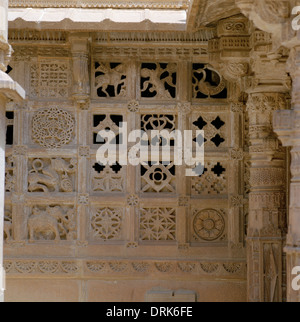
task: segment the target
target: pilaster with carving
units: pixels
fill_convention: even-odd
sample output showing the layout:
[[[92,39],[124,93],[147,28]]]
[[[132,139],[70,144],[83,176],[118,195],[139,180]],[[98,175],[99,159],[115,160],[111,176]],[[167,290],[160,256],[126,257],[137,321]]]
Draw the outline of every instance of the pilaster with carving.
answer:
[[[271,36],[260,31],[254,31],[251,38],[253,50],[251,54],[252,77],[246,77],[245,82],[248,95],[247,110],[249,121],[249,129],[250,145],[249,149],[251,165],[250,172],[249,219],[247,242],[248,252],[248,300],[252,302],[280,302],[285,298],[283,286],[283,249],[285,241],[286,225],[286,199],[285,190],[286,176],[285,161],[286,155],[285,150],[280,144],[273,130],[272,123],[273,113],[278,110],[284,110],[288,108],[288,99],[289,79],[284,69],[286,58],[286,51],[280,50],[274,53],[270,51],[272,47]]]
[[[299,127],[300,109],[300,47],[295,47],[291,52],[288,64],[288,69],[292,78],[293,83],[292,94],[292,109],[287,111],[278,111],[274,116],[274,128],[284,146],[291,146],[291,176],[290,195],[289,218],[289,223],[287,240],[287,244],[285,249],[287,258],[287,275],[288,279],[287,284],[287,299],[291,302],[300,302],[299,292],[292,289],[292,280],[295,276],[292,275],[293,268],[300,265],[300,232],[299,228],[300,222],[300,215],[299,211],[300,203],[299,195],[300,191],[300,142],[299,137],[300,131]]]
[[[89,38],[84,35],[77,36],[75,34],[70,37],[71,48],[73,67],[72,69],[73,73],[73,90],[72,88],[73,95],[73,99],[77,102],[80,107],[85,108],[88,102],[90,96],[89,67]]]

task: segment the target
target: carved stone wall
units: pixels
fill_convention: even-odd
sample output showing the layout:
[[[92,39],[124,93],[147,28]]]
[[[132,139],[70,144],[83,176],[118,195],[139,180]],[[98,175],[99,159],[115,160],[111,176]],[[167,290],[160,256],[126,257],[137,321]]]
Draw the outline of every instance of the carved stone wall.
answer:
[[[33,283],[32,299],[36,298],[43,280],[60,281],[62,290],[69,282],[79,295],[77,300],[106,300],[105,296],[93,293],[91,282],[98,291],[108,281],[117,281],[122,294],[115,295],[115,299],[132,300],[143,300],[148,290],[160,284],[170,289],[188,288],[200,295],[198,300],[214,300],[217,285],[224,290],[224,300],[245,300],[246,280],[245,228],[247,224],[247,187],[249,179],[247,172],[247,155],[242,137],[247,128],[244,105],[233,100],[234,92],[232,83],[224,78],[222,72],[211,64],[207,53],[208,43],[195,40],[196,34],[186,37],[184,41],[176,37],[164,39],[152,46],[144,46],[141,34],[135,33],[134,42],[130,39],[121,46],[116,43],[103,41],[106,35],[53,32],[46,39],[43,32],[34,32],[34,41],[15,36],[23,31],[11,30],[10,35],[14,51],[9,71],[27,90],[27,99],[22,105],[10,104],[8,108],[7,139],[14,138],[7,143],[6,165],[5,263],[8,279],[8,300],[18,299],[15,289],[16,283]],[[128,122],[128,130],[192,130],[196,139],[196,130],[205,130],[205,169],[202,176],[189,178],[185,176],[185,166],[174,166],[174,160],[168,165],[161,162],[156,165],[123,166],[119,164],[103,166],[96,162],[96,152],[100,145],[97,141],[97,133],[104,128],[117,132],[121,121]],[[127,288],[139,290],[133,298],[121,288],[128,279],[134,280]],[[204,288],[209,287],[206,299],[201,294]],[[198,286],[199,275],[203,281]],[[177,277],[184,282],[175,282]],[[115,293],[114,288],[105,287]]]

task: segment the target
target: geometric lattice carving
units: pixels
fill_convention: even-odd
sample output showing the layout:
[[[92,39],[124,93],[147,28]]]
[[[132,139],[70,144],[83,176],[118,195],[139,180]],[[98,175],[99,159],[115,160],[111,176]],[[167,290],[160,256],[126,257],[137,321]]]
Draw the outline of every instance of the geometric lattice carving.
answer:
[[[204,138],[205,147],[209,147],[216,148],[223,146],[226,139],[226,126],[225,122],[221,118],[221,117],[214,114],[205,114],[203,113],[199,116],[194,116],[193,123],[192,127],[193,131],[202,130],[204,131],[205,139]],[[195,137],[194,141],[197,139]]]
[[[210,65],[200,64],[193,64],[193,75],[192,79],[193,87],[193,98],[226,98],[227,96],[226,83],[221,74],[214,70]]]
[[[63,110],[56,107],[52,107],[50,108],[44,109],[37,112],[34,116],[32,122],[32,138],[40,145],[45,148],[59,148],[64,145],[68,144],[72,139],[75,126],[75,122],[71,114]]]
[[[206,241],[214,241],[218,239],[223,235],[225,228],[225,222],[224,217],[222,213],[213,209],[206,209],[204,210],[194,210],[193,214],[194,218],[193,223],[193,230],[195,234],[194,238]]]
[[[140,239],[144,241],[176,241],[176,210],[171,208],[142,208],[140,211]]]
[[[57,158],[55,159],[30,159],[29,162],[28,187],[28,192],[73,192],[74,190],[75,180],[74,176],[76,169],[77,161],[74,159],[69,159]]]
[[[141,188],[142,192],[156,192],[154,193],[165,192],[172,193],[176,192],[176,187],[175,166],[172,161],[169,165],[165,165],[161,162],[157,165],[151,166],[150,161],[148,165],[141,165],[142,184]]]
[[[151,136],[151,131],[154,130],[159,131],[166,130],[169,132],[176,130],[176,117],[173,115],[152,114],[151,114],[145,114],[147,115],[142,115],[141,128],[144,131],[148,134],[149,140]]]
[[[72,207],[50,206],[36,206],[32,208],[32,213],[28,219],[28,224],[29,240],[34,241],[47,240],[45,241],[54,240],[58,241],[63,240],[69,240],[67,241],[75,240],[77,236],[76,211]]]
[[[53,63],[47,62],[41,62],[38,64],[32,64],[30,70],[30,89],[29,96],[34,97],[62,98],[68,98],[69,94],[70,81],[69,72],[69,62],[57,62]]]
[[[226,169],[222,165],[222,163],[218,162],[209,161],[205,165],[204,173],[199,177],[191,177],[191,191],[193,195],[218,195],[227,193],[227,180]]]
[[[145,98],[168,99],[176,98],[176,82],[177,64],[173,63],[169,64],[155,63],[143,63],[141,69],[141,97]]]
[[[104,144],[104,138],[102,138],[97,134],[101,131],[112,131],[116,136],[116,138],[110,143],[113,144],[120,144],[120,134],[119,136],[120,129],[120,125],[123,121],[123,116],[121,115],[114,115],[97,114],[93,115],[93,144],[98,144],[100,145]],[[105,139],[106,143],[107,139]]]
[[[114,166],[102,166],[97,163],[93,166],[92,177],[92,191],[97,192],[124,192],[125,184],[125,178],[126,168],[120,166],[120,170],[116,169],[114,170]]]
[[[126,67],[124,64],[116,63],[103,63],[95,62],[95,85],[97,92],[98,97],[119,97],[117,96],[123,97],[127,95],[127,86]]]
[[[109,241],[110,240],[120,240],[121,236],[123,216],[123,208],[115,208],[107,207],[105,208],[99,208],[94,211],[91,218],[91,238],[95,240]]]

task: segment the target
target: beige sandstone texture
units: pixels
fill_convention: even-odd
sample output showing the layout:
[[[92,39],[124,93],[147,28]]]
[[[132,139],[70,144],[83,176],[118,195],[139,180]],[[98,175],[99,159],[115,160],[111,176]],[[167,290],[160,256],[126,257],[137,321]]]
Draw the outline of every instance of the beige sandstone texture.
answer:
[[[14,0],[10,1],[0,0],[0,265],[6,272],[5,301],[138,302],[148,301],[169,302],[269,302],[300,301],[300,293],[292,289],[292,269],[300,264],[300,155],[299,126],[300,94],[299,35],[292,27],[292,10],[300,1],[238,0],[197,0],[81,1]],[[173,157],[170,164],[116,165],[100,166],[95,156],[100,146],[96,139],[99,131],[107,129],[119,134],[120,122],[127,122],[129,131],[142,130],[149,134],[151,130],[192,130],[194,140],[197,130],[205,130],[205,170],[201,176],[186,177],[186,165],[176,165]],[[0,300],[4,286],[0,280]],[[134,143],[129,143],[127,149],[131,149]]]

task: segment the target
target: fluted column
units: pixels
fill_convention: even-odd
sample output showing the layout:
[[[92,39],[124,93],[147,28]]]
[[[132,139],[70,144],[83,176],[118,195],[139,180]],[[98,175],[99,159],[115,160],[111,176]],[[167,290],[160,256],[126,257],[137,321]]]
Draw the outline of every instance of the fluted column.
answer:
[[[12,99],[16,100],[20,100],[25,97],[25,93],[23,89],[8,76],[5,72],[11,53],[11,48],[7,41],[7,20],[8,0],[0,0],[0,302],[4,301],[4,287],[3,264],[3,232],[4,210],[4,200],[5,190],[4,186],[5,182],[5,156],[6,120],[5,113],[7,101]]]

